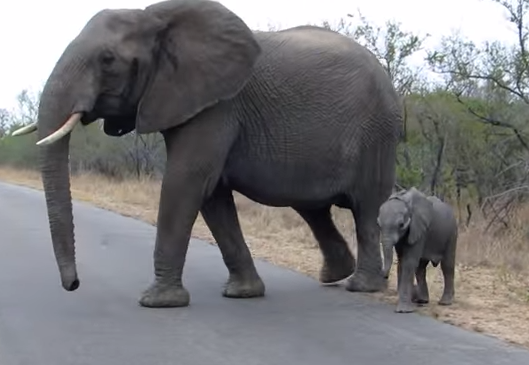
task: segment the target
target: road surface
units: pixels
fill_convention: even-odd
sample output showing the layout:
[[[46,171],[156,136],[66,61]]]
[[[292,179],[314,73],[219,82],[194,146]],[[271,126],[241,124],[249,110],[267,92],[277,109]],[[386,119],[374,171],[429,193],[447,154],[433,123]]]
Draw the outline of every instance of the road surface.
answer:
[[[137,305],[138,295],[152,280],[152,253],[155,229],[150,225],[80,203],[74,203],[78,264],[81,286],[77,291],[68,293],[61,287],[51,245],[43,194],[31,189],[0,183],[0,365],[166,365],[323,365],[376,365],[385,363],[395,365],[448,365],[508,365],[529,364],[529,351],[521,350],[480,334],[473,333],[415,314],[394,314],[392,306],[369,301],[365,296],[346,292],[343,288],[324,288],[316,281],[296,273],[257,261],[258,269],[267,286],[267,297],[247,300],[222,298],[220,291],[227,274],[217,247],[195,240],[191,244],[183,278],[191,294],[191,306],[186,308],[148,309]]]

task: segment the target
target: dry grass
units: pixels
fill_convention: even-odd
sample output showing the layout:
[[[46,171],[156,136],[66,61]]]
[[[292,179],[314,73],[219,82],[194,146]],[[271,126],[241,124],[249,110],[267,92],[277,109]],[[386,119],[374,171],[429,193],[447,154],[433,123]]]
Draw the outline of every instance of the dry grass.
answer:
[[[504,339],[508,341],[529,347],[529,280],[527,276],[529,269],[529,231],[522,226],[529,216],[529,206],[518,213],[518,220],[512,229],[498,237],[483,234],[483,224],[478,222],[460,233],[456,279],[456,301],[452,307],[441,307],[436,304],[442,290],[442,276],[439,268],[430,267],[428,272],[431,301],[429,305],[419,309],[420,313],[432,316],[442,321]],[[235,195],[242,228],[253,255],[283,267],[287,267],[317,278],[322,256],[306,224],[291,209],[263,207],[239,195]],[[150,181],[137,181],[115,182],[99,176],[81,175],[72,178],[72,193],[75,199],[86,201],[101,207],[155,224],[158,204],[160,184]],[[43,185],[37,172],[0,168],[0,178],[5,181],[40,189]],[[355,251],[353,218],[347,210],[334,209],[333,214],[338,227],[351,244],[351,250]],[[395,273],[391,273],[390,288],[385,293],[369,294],[375,298],[396,304]],[[214,241],[200,216],[193,229],[193,237]]]

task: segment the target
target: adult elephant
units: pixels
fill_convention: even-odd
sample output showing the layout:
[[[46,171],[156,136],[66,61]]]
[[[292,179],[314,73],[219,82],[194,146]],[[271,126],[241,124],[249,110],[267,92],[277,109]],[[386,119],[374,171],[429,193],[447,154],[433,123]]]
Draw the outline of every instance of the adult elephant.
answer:
[[[167,163],[161,191],[154,259],[155,280],[141,296],[140,304],[147,307],[176,307],[189,305],[190,297],[182,282],[182,273],[192,227],[200,211],[218,244],[230,274],[223,295],[238,298],[264,296],[265,288],[243,238],[232,194],[235,190],[263,205],[294,208],[311,228],[324,257],[320,278],[325,284],[349,277],[346,287],[349,291],[373,292],[383,289],[386,283],[382,273],[377,218],[379,206],[390,194],[394,184],[396,147],[402,121],[401,104],[389,78],[375,57],[366,49],[347,37],[318,27],[302,26],[276,32],[252,32],[241,19],[218,2],[202,0],[172,0],[154,4],[144,9],[102,10],[92,18],[62,54],[45,85],[40,102],[37,123],[23,132],[38,129],[42,175],[53,246],[64,289],[72,292],[80,286],[75,262],[73,218],[68,169],[69,134],[78,122],[86,125],[102,117],[106,135],[121,136],[134,130],[139,133],[162,132],[167,150]],[[331,219],[330,209],[332,205],[352,210],[356,225],[358,256],[357,264]]]

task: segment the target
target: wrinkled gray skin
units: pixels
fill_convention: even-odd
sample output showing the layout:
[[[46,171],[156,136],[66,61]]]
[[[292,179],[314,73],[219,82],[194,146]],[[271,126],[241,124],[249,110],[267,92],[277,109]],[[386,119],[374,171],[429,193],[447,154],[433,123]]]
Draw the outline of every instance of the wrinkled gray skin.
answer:
[[[380,206],[378,219],[384,256],[384,276],[388,279],[393,260],[393,247],[397,253],[398,261],[397,275],[398,291],[398,303],[395,311],[399,313],[409,313],[415,310],[414,302],[420,304],[425,304],[429,302],[429,294],[426,279],[426,269],[430,261],[435,268],[440,262],[444,280],[444,289],[439,305],[451,305],[454,297],[454,278],[456,247],[458,235],[457,222],[451,207],[434,196],[427,196],[413,187],[408,190],[404,190],[391,195],[389,199]],[[414,273],[417,280],[417,287],[414,286]]]
[[[103,10],[92,18],[62,54],[43,89],[38,116],[38,132],[40,140],[55,131],[74,113],[81,112],[83,125],[103,117],[105,134],[119,137],[134,130],[139,133],[162,132],[167,150],[167,162],[161,192],[154,257],[155,280],[141,296],[140,304],[149,307],[176,307],[189,305],[190,297],[182,282],[182,273],[192,227],[200,211],[219,246],[230,276],[223,293],[227,297],[240,298],[264,296],[265,288],[243,238],[232,194],[235,190],[263,205],[294,208],[311,228],[325,258],[320,278],[323,283],[332,283],[350,276],[345,288],[351,291],[371,292],[383,290],[387,282],[383,276],[376,219],[380,205],[390,194],[394,183],[396,146],[402,122],[400,101],[388,77],[375,57],[359,44],[334,32],[315,27],[304,26],[276,32],[253,33],[241,19],[217,2],[176,0],[158,3],[141,10]],[[69,292],[79,287],[74,248],[74,230],[68,168],[69,133],[61,139],[41,148],[40,159],[52,240],[63,286]],[[354,212],[359,246],[357,265],[331,218],[330,209],[333,204]]]

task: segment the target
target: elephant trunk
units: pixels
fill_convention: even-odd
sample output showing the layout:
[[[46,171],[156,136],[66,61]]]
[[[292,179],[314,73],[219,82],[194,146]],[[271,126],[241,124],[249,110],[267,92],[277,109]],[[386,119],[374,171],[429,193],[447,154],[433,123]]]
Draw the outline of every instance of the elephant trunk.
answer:
[[[382,241],[383,252],[384,260],[384,268],[383,272],[385,279],[389,278],[389,276],[393,261],[393,247],[394,245],[392,241],[387,239],[388,238],[384,238]]]
[[[54,252],[59,270],[63,288],[68,291],[75,291],[80,286],[75,259],[74,230],[69,170],[69,148],[70,134],[62,132],[63,136],[52,142],[42,143],[42,139],[50,136],[60,130],[65,123],[74,113],[83,112],[84,107],[93,102],[86,100],[90,90],[85,66],[81,58],[69,56],[77,54],[69,47],[58,62],[43,89],[39,104],[38,117],[38,133],[40,148],[39,159],[46,202],[50,229]],[[76,119],[79,121],[80,113]]]
[[[69,155],[69,135],[52,145],[41,147],[40,159],[40,163],[50,228],[54,251],[60,274],[62,285],[65,290],[70,291],[76,290],[80,285],[76,269],[75,256],[74,231],[72,205],[70,189],[69,168],[68,153]]]

